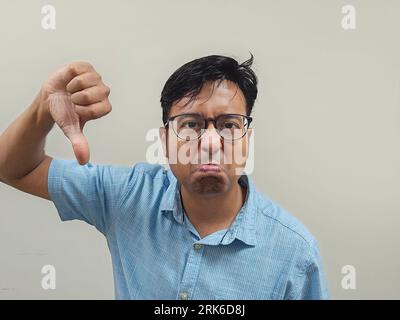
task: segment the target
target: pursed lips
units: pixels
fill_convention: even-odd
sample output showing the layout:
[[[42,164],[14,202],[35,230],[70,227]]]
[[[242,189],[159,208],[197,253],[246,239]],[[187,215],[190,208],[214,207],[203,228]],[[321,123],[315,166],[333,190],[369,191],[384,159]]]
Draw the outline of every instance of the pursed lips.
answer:
[[[210,164],[202,164],[198,166],[195,170],[195,171],[206,172],[220,172],[222,171],[222,167],[220,165],[216,164],[208,163]]]

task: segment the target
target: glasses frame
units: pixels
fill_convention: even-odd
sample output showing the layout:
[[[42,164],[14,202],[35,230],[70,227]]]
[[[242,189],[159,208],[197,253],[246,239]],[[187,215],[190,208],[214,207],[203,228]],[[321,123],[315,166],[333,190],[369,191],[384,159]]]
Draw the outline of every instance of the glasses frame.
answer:
[[[173,128],[173,131],[178,138],[182,140],[188,141],[192,141],[199,140],[204,133],[208,128],[209,122],[212,122],[216,131],[220,135],[221,139],[229,141],[233,141],[241,139],[247,134],[248,130],[253,119],[252,117],[246,115],[240,114],[231,113],[225,114],[221,114],[214,118],[208,117],[210,118],[206,118],[202,117],[199,113],[183,113],[185,114],[181,114],[170,117],[164,124],[164,128],[168,128],[170,122],[171,122],[177,118],[183,116],[197,116],[201,117],[204,121],[205,126],[202,130],[201,134],[195,139],[189,139],[191,140],[183,139],[181,138]],[[239,116],[244,117],[247,121],[247,123],[245,127],[246,129],[243,135],[240,137],[233,139],[228,139],[222,136],[221,137],[220,130],[217,129],[217,121],[221,118],[226,116]]]

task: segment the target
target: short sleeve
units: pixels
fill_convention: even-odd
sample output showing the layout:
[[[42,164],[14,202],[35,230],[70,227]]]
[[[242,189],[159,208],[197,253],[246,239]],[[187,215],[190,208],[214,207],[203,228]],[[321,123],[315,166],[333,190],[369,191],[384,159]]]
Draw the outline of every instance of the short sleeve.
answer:
[[[135,167],[129,167],[106,165],[97,165],[90,162],[82,166],[75,160],[70,160],[52,159],[49,167],[48,178],[48,189],[50,197],[54,204],[62,221],[72,220],[76,219],[84,221],[92,225],[105,235],[115,215],[119,210],[119,202],[121,198],[134,183],[136,178],[136,172]]]
[[[313,245],[306,256],[309,256],[305,263],[305,266],[301,272],[298,278],[298,282],[296,288],[295,299],[304,300],[324,300],[329,299],[329,294],[327,281],[320,253],[319,246],[316,240],[314,240]]]

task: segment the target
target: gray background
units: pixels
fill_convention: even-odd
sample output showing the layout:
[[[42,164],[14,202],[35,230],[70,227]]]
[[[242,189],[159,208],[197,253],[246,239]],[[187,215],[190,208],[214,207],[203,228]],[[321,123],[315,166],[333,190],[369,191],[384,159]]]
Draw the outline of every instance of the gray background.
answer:
[[[400,298],[400,260],[398,251],[400,214],[400,149],[399,145],[400,91],[399,1],[335,1],[331,0],[273,1],[182,1],[31,1],[0,0],[1,57],[0,62],[0,128],[1,132],[30,104],[48,74],[63,64],[76,60],[87,60],[95,66],[112,90],[110,98],[114,108],[111,114],[87,125],[85,131],[90,143],[92,162],[128,165],[145,160],[147,130],[161,125],[160,91],[168,76],[184,62],[209,54],[225,54],[243,61],[249,57],[249,49],[255,56],[255,68],[260,80],[259,97],[254,110],[255,124],[255,169],[253,177],[259,189],[291,212],[306,225],[319,241],[332,295],[334,299]],[[68,298],[86,298],[105,299],[114,297],[111,262],[105,238],[92,227],[80,222],[61,223],[52,203],[20,192],[0,183],[0,298]],[[55,128],[48,137],[46,151],[53,157],[68,159],[73,157],[72,149],[59,129]],[[357,30],[346,31],[341,28],[341,7],[348,3],[357,8]],[[41,26],[41,6],[53,4],[57,11],[57,29],[45,32]],[[55,265],[57,272],[57,290],[41,289],[41,267],[47,264]],[[348,264],[356,266],[356,290],[344,290],[341,286],[341,267]]]

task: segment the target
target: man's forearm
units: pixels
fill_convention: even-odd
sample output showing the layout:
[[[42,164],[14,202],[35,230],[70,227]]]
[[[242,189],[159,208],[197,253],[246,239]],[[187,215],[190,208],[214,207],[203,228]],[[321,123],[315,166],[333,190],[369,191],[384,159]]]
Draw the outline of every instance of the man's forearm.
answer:
[[[44,149],[46,136],[50,131],[54,124],[54,122],[49,112],[40,107],[39,94],[35,99],[31,106],[27,109],[4,131],[0,137],[0,180],[4,182],[16,180],[23,177],[34,169],[42,162],[45,157]]]

